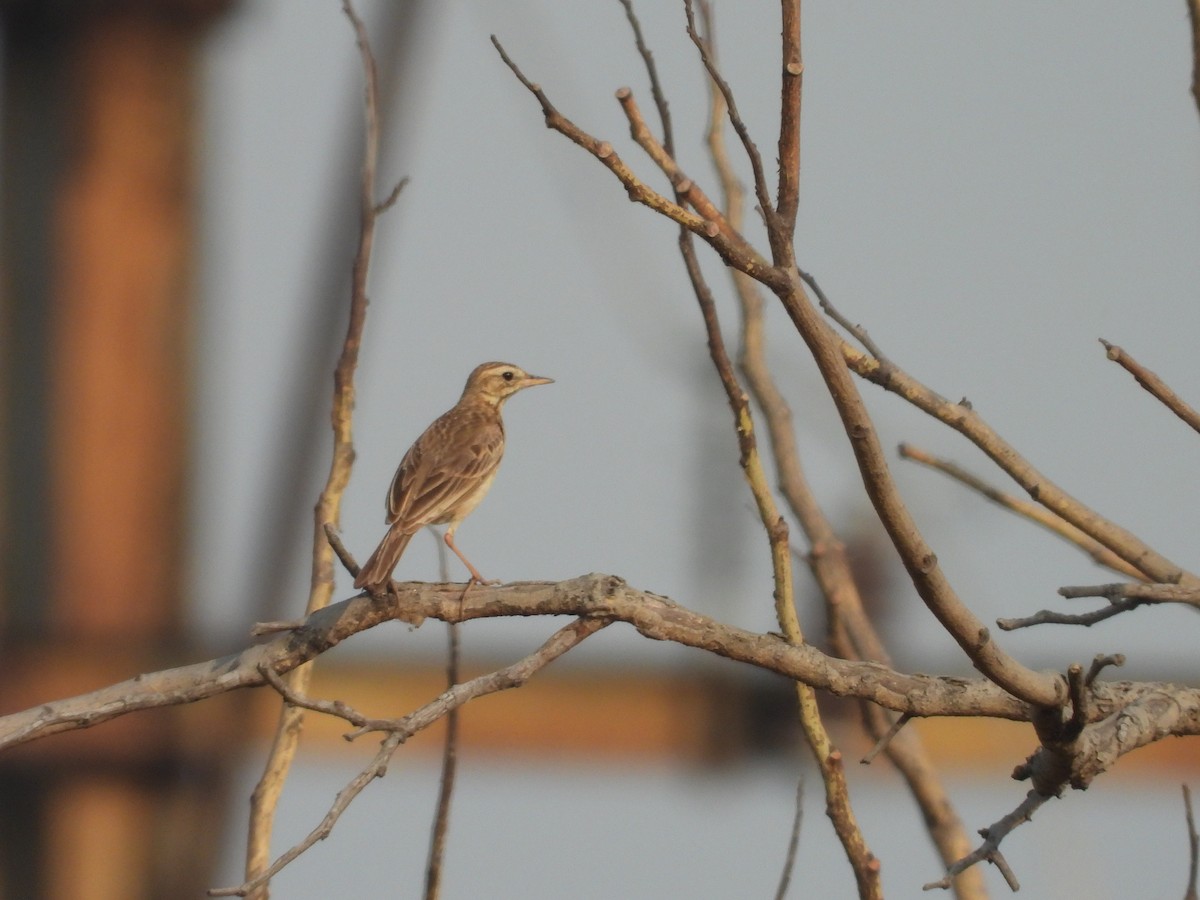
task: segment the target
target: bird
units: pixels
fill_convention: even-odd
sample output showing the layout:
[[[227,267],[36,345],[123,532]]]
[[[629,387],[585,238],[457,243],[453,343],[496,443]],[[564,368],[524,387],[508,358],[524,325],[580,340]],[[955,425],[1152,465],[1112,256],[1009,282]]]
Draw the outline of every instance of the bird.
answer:
[[[474,582],[489,584],[453,542],[456,529],[484,497],[493,482],[504,451],[505,437],[501,408],[508,398],[528,387],[553,383],[553,379],[532,375],[510,362],[486,362],[473,369],[457,404],[430,424],[405,454],[393,478],[385,499],[388,531],[356,576],[354,586],[377,596],[386,593],[391,581],[391,574],[415,533],[427,525],[448,524],[443,541],[467,567]]]

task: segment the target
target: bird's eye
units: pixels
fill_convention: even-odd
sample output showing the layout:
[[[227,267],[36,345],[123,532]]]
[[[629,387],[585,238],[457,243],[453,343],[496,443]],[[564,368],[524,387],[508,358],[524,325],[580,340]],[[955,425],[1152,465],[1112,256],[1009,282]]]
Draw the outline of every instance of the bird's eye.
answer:
[[[514,372],[510,370],[507,370],[502,373],[503,380],[508,381],[512,381],[514,377]]]

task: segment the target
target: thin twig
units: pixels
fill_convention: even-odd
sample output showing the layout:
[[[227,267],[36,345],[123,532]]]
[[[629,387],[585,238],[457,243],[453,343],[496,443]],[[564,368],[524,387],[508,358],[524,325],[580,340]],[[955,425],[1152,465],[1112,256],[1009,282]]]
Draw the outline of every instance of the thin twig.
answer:
[[[853,323],[842,314],[831,302],[815,278],[811,273],[802,270],[798,270],[800,277],[813,291],[823,311],[856,339],[862,347],[884,366],[891,365],[890,361],[884,354],[862,325]]]
[[[441,880],[448,830],[450,809],[456,778],[460,707],[453,707],[447,715],[443,747],[441,776],[438,797],[433,821],[426,869],[425,900],[436,900],[440,895]],[[459,625],[453,622],[447,624],[447,657],[446,672],[448,688],[453,688],[459,681],[460,652]],[[440,577],[444,581],[449,580],[449,569],[448,548],[442,540],[437,541]]]
[[[328,475],[314,511],[311,584],[306,610],[308,615],[327,606],[332,598],[334,569],[331,546],[325,531],[326,524],[339,522],[342,496],[350,477],[354,457],[352,420],[355,397],[354,379],[367,309],[367,279],[379,206],[374,200],[379,138],[378,88],[376,67],[366,29],[350,0],[343,0],[342,8],[355,33],[364,79],[365,144],[360,186],[360,236],[353,267],[348,326],[341,354],[335,369],[332,408],[333,451]],[[262,877],[268,869],[271,836],[278,803],[298,746],[304,711],[297,706],[284,705],[263,773],[252,794],[245,869],[246,881],[257,884],[253,895],[257,900],[267,900],[269,878]],[[288,674],[289,685],[298,694],[304,694],[312,676],[312,666],[301,667]],[[404,182],[400,182],[382,207],[390,206]]]
[[[1005,631],[1012,631],[1043,624],[1059,624],[1089,627],[1126,611],[1137,608],[1144,601],[1132,600],[1123,600],[1097,610],[1080,614],[1068,614],[1046,609],[1026,617],[1001,618],[996,620],[998,627]]]
[[[691,234],[681,228],[679,246],[705,325],[710,356],[721,380],[733,415],[741,462],[771,548],[777,620],[786,639],[794,644],[804,640],[795,605],[788,527],[775,502],[758,449],[754,420],[747,396],[738,379],[721,333],[711,289],[702,275]],[[862,897],[881,896],[878,862],[871,852],[854,815],[839,751],[833,743],[823,723],[814,692],[807,685],[796,684],[801,726],[821,773],[829,815],[852,868]],[[758,164],[754,175],[775,248],[785,231],[769,207],[756,151],[734,106],[732,92],[719,73],[711,40],[711,13],[702,6],[707,34],[702,38],[696,31],[691,2],[686,5],[689,34],[699,50],[710,79],[714,121],[722,102],[751,159]],[[668,175],[674,164],[637,123],[640,116],[631,98],[623,102],[635,138]],[[741,216],[740,203],[738,210],[726,205],[726,211]],[[781,251],[773,248],[777,261]]]
[[[871,764],[876,756],[887,747],[900,731],[913,717],[906,713],[900,716],[877,741],[873,747],[864,755],[860,762],[865,765]]]
[[[231,896],[250,897],[264,889],[275,875],[319,841],[327,837],[340,817],[362,790],[375,779],[384,775],[391,757],[403,739],[397,732],[386,736],[381,742],[380,748],[371,761],[359,774],[338,793],[333,804],[319,825],[303,840],[289,849],[260,873],[246,880],[243,884],[233,887],[209,889],[208,895],[214,897]]]
[[[1200,859],[1200,836],[1197,832],[1189,786],[1183,784],[1182,790],[1185,806],[1186,819],[1189,847],[1189,867],[1188,886],[1184,896],[1184,900],[1198,900],[1197,886],[1198,870],[1198,859]]]
[[[770,225],[776,218],[765,176],[761,156],[739,112],[731,89],[717,69],[706,42],[696,29],[693,0],[685,0],[685,12],[687,20],[687,33],[696,47],[702,62],[710,77],[724,97],[730,123],[739,137],[752,169],[755,194],[764,219]],[[773,253],[776,266],[780,265],[783,247],[777,252],[772,238]],[[769,227],[769,234],[778,232]]]
[[[653,97],[659,116],[663,131],[662,143],[668,155],[674,157],[674,142],[668,103],[660,81],[652,53],[645,42],[640,23],[634,11],[632,0],[620,0],[634,37],[635,45],[645,65]]]
[[[536,673],[610,622],[601,618],[581,618],[558,630],[534,653],[505,668],[454,686],[413,713],[391,723],[376,755],[366,767],[340,791],[321,823],[302,840],[279,857],[263,872],[237,886],[209,890],[209,896],[248,896],[262,888],[280,871],[318,842],[329,835],[345,810],[370,782],[385,774],[391,757],[402,743],[467,702],[481,696],[523,685]],[[311,706],[321,702],[302,700],[289,690],[288,703],[299,701]]]
[[[1100,343],[1105,347],[1108,359],[1116,362],[1132,375],[1141,386],[1196,432],[1200,432],[1200,414],[1183,400],[1156,374],[1143,366],[1120,347],[1100,339]]]
[[[446,730],[443,747],[441,776],[437,804],[433,822],[426,870],[425,895],[426,900],[435,900],[439,897],[448,831],[450,807],[456,779],[460,707],[453,707],[446,717]],[[447,666],[447,679],[450,687],[457,683],[459,675],[459,625],[450,622],[447,626],[449,648]]]
[[[784,0],[781,4],[781,103],[778,154],[779,176],[776,208],[781,247],[786,250],[786,256],[775,259],[776,265],[786,266],[794,265],[794,245],[795,227],[798,208],[801,165],[800,131],[804,68],[802,56],[800,0]]]
[[[527,78],[507,53],[498,39],[493,34],[491,40],[502,60],[521,83],[539,101],[547,127],[557,131],[587,151],[610,170],[621,181],[630,199],[640,203],[696,233],[706,237],[725,255],[738,258],[743,264],[757,271],[767,271],[769,266],[740,236],[729,233],[725,223],[698,215],[651,189],[633,173],[609,142],[600,140],[584,131],[559,112],[539,85]],[[696,202],[688,197],[695,207]]]
[[[359,570],[359,565],[351,552],[346,548],[334,523],[325,522],[323,528],[328,543],[344,567],[352,577],[357,577]]]
[[[946,475],[980,494],[992,502],[1033,522],[1075,546],[1088,555],[1097,564],[1136,579],[1144,578],[1141,572],[1090,536],[1041,505],[999,490],[955,463],[927,452],[908,443],[901,443],[897,449],[902,458],[927,466]]]
[[[791,411],[766,362],[764,302],[756,281],[736,268],[730,270],[741,308],[741,342],[738,361],[752,395],[763,414],[781,492],[808,539],[811,549],[806,558],[827,603],[832,651],[843,658],[867,659],[890,665],[887,653],[866,612],[846,551],[809,486],[800,461]],[[888,755],[901,773],[917,804],[945,866],[971,850],[966,830],[916,732],[909,730],[887,745]],[[744,193],[728,156],[724,135],[726,112],[724,96],[716,84],[711,84],[707,144],[722,187],[722,208],[733,230],[741,230],[744,216]],[[979,900],[987,895],[982,874],[972,869],[955,880],[955,893],[963,900]],[[882,736],[888,724],[886,713],[873,704],[860,704],[865,726],[884,745]],[[699,4],[704,37],[715,62],[717,54],[710,4]],[[785,48],[792,33],[799,53],[798,21],[795,30],[786,23],[783,28]],[[783,194],[786,174],[781,170],[780,190]]]
[[[1193,70],[1191,91],[1199,112],[1200,110],[1200,0],[1187,0],[1193,51]]]
[[[1038,502],[1111,550],[1152,581],[1200,586],[1200,577],[1184,569],[1158,552],[1127,529],[1104,517],[1069,494],[1038,470],[988,424],[977,411],[962,403],[953,403],[894,364],[886,367],[873,357],[839,338],[838,347],[844,361],[855,374],[895,394],[965,436]]]
[[[784,864],[776,893],[776,900],[785,900],[795,867],[803,817],[803,811],[804,779],[802,775],[798,780],[795,801],[795,810],[786,853]]]
[[[1178,603],[1194,609],[1200,609],[1200,589],[1172,584],[1115,583],[1110,584],[1083,586],[1064,586],[1057,592],[1065,598],[1072,599],[1096,597],[1108,600],[1108,606],[1084,614],[1066,614],[1044,609],[1029,617],[998,620],[998,626],[1005,630],[1013,630],[1039,624],[1065,624],[1089,626],[1140,606],[1163,603]]]
[[[988,827],[979,831],[984,840],[977,849],[949,867],[945,876],[938,881],[925,884],[923,890],[950,889],[954,876],[984,859],[998,868],[1012,891],[1020,891],[1019,882],[998,848],[1004,838],[1019,825],[1031,820],[1033,813],[1051,797],[1031,790],[1021,804],[1012,812]]]

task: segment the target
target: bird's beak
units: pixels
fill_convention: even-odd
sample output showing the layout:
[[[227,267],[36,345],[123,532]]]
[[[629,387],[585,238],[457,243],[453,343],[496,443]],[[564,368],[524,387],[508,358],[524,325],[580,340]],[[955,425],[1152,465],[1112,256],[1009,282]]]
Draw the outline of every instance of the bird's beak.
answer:
[[[554,379],[540,376],[527,375],[523,380],[522,387],[527,387],[540,385],[554,383]]]

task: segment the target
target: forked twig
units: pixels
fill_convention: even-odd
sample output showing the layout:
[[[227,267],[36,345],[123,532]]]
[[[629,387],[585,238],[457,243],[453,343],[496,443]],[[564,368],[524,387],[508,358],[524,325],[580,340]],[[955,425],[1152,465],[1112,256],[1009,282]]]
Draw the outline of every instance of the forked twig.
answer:
[[[1011,890],[1015,892],[1020,890],[1019,882],[999,849],[1004,838],[1019,825],[1031,820],[1033,813],[1050,798],[1032,789],[1017,808],[990,826],[979,831],[984,840],[977,849],[952,865],[942,879],[924,885],[922,890],[949,889],[956,875],[981,861],[987,861],[997,867]]]
[[[1089,586],[1064,586],[1057,591],[1060,595],[1068,599],[1096,597],[1108,600],[1108,606],[1082,614],[1067,614],[1049,610],[1043,610],[1029,617],[998,620],[998,625],[1005,630],[1013,630],[1039,624],[1065,624],[1089,626],[1140,606],[1163,603],[1179,603],[1194,609],[1200,609],[1200,589],[1171,584],[1115,583]]]
[[[446,716],[448,712],[478,697],[523,685],[537,672],[610,622],[602,618],[580,618],[558,630],[534,653],[507,667],[454,686],[409,715],[397,720],[369,720],[342,704],[340,711],[333,712],[339,702],[314,701],[299,696],[280,679],[270,680],[290,703],[334,714],[351,721],[350,714],[365,721],[364,727],[387,732],[379,750],[368,765],[339,792],[333,804],[320,823],[303,839],[280,856],[264,871],[236,886],[209,890],[209,896],[248,896],[264,887],[276,874],[318,842],[329,835],[345,810],[370,782],[385,774],[392,755],[409,738]]]

